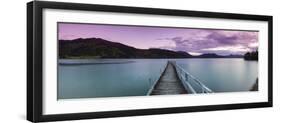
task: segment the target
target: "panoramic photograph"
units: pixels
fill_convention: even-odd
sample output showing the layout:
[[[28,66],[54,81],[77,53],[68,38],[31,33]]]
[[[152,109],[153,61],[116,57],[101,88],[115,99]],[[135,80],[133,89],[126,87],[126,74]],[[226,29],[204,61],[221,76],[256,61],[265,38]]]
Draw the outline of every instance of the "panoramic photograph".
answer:
[[[100,98],[111,97],[144,96],[164,95],[193,94],[225,93],[236,92],[249,92],[258,91],[258,38],[259,32],[254,30],[209,29],[205,28],[169,27],[129,25],[96,24],[94,23],[79,23],[57,22],[58,32],[58,89],[58,99]]]

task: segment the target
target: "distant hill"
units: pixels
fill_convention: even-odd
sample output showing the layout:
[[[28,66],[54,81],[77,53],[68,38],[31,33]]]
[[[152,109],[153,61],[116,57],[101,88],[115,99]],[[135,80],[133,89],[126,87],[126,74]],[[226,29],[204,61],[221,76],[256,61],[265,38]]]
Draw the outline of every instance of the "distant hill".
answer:
[[[68,40],[60,40],[59,43],[59,54],[60,58],[82,57],[86,57],[107,58],[136,58],[137,56],[138,49],[118,43],[107,41],[103,39],[97,38],[92,38],[84,39],[78,38],[80,39]]]
[[[222,58],[224,57],[213,53],[206,53],[208,54],[203,54],[195,57],[199,58]]]
[[[194,57],[199,58],[243,58],[243,56],[241,55],[234,55],[230,54],[232,55],[228,55],[222,56],[224,55],[218,55],[214,53],[206,53],[208,54],[203,54],[198,56],[194,56]]]
[[[215,54],[203,54],[199,56],[193,56],[186,52],[180,51],[174,51],[162,49],[155,48],[147,49],[139,49],[119,43],[109,41],[99,38],[88,38],[84,39],[80,38],[79,39],[69,40],[60,40],[59,43],[59,57],[62,58],[243,58],[243,56],[236,56],[232,55],[228,56],[222,56]]]

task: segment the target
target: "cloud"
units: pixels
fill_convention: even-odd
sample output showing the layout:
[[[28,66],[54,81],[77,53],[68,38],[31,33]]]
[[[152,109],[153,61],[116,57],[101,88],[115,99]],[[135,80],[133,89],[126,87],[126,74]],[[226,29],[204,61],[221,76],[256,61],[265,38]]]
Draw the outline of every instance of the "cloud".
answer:
[[[239,45],[237,46],[224,46],[212,48],[201,49],[204,51],[225,51],[233,53],[242,53],[251,51],[251,49],[250,48]]]
[[[255,42],[254,43],[250,43],[249,42],[248,47],[254,48],[257,48],[259,44],[257,43],[259,42]]]
[[[202,54],[203,53],[191,52],[187,52],[190,54],[194,56],[198,56]]]
[[[168,40],[174,42],[175,45],[171,46],[167,46],[161,47],[161,48],[173,50],[178,51],[194,52],[199,53],[210,53],[227,54],[238,53],[242,54],[246,52],[256,50],[258,46],[258,32],[235,31],[213,30],[206,30],[195,29],[187,31],[186,35],[172,37],[164,38],[160,39],[163,40]]]
[[[221,44],[230,45],[232,45],[236,43],[235,41],[238,39],[237,35],[234,35],[228,36],[222,33],[218,32],[214,32],[212,33],[206,37],[206,38],[210,40],[214,40]]]

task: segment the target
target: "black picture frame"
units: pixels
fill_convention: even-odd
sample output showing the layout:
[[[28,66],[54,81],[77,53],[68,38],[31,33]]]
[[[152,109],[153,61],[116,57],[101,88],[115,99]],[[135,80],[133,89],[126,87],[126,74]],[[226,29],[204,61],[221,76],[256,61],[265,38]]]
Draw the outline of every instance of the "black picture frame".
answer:
[[[209,111],[218,110],[241,109],[249,108],[268,107],[273,107],[272,84],[272,70],[273,48],[272,50],[273,41],[272,37],[273,37],[273,16],[257,15],[240,14],[226,13],[208,12],[194,11],[176,10],[164,9],[148,8],[132,7],[118,6],[98,5],[88,4],[72,3],[54,2],[38,1],[35,1],[27,3],[27,120],[34,122],[59,121],[68,120],[91,119],[96,118],[119,117],[128,116],[147,115],[160,114],[179,113],[190,112]],[[101,112],[83,113],[60,114],[54,115],[43,115],[43,97],[42,90],[43,86],[42,81],[42,74],[43,70],[42,63],[42,34],[42,20],[43,14],[42,10],[46,8],[55,9],[77,10],[96,11],[106,12],[129,13],[147,14],[154,15],[182,16],[195,17],[213,18],[243,20],[249,20],[264,21],[268,22],[268,101],[264,102],[235,104],[213,105],[201,106],[181,107],[150,109],[129,110]]]

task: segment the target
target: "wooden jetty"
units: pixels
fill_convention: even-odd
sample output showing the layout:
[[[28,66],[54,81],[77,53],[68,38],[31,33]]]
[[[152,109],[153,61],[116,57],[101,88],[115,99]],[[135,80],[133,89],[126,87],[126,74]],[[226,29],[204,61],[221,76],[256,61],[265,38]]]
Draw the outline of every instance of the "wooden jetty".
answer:
[[[155,84],[150,93],[148,94],[151,95],[163,95],[180,94],[186,94],[188,93],[184,86],[179,78],[178,74],[177,74],[175,66],[171,63],[173,62],[168,61],[168,62],[164,71],[158,80]]]
[[[214,92],[205,85],[197,78],[192,75],[184,69],[177,65],[175,61],[168,61],[164,71],[162,73],[158,80],[153,83],[151,87],[147,93],[147,95],[163,95],[182,94],[187,94],[206,93],[212,93]],[[196,86],[196,88],[193,87]]]

